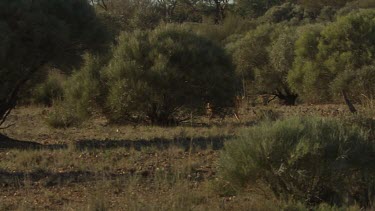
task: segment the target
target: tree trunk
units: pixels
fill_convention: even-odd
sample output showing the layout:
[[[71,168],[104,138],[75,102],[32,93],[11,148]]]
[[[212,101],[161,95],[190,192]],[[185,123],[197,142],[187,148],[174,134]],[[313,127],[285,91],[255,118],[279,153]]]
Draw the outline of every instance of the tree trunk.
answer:
[[[346,91],[342,90],[342,94],[345,102],[349,109],[351,113],[356,113],[357,111],[353,104],[351,102],[347,95]]]
[[[288,95],[282,95],[277,96],[282,102],[283,105],[286,105],[291,106],[296,104],[296,101],[298,97],[298,95],[292,94]]]
[[[278,90],[276,90],[276,92],[275,96],[277,96],[281,101],[283,105],[289,105],[287,106],[295,105],[298,97],[298,95],[291,92],[288,88],[283,88],[284,92],[282,92]]]
[[[6,99],[2,99],[0,102],[0,126],[5,122],[12,109],[16,106],[18,98],[19,93],[21,88],[26,81],[21,81],[19,84],[15,85],[15,87],[12,92],[10,92]]]
[[[171,109],[166,106],[158,106],[157,104],[153,104],[151,107],[151,109],[147,114],[148,120],[149,118],[150,122],[152,125],[167,126],[177,125],[178,123],[178,121],[177,120],[173,118],[173,111],[171,111]]]
[[[215,17],[214,22],[215,24],[219,24],[221,20],[221,10],[220,1],[218,0],[213,1],[215,2],[215,6],[216,8],[215,13]]]
[[[0,99],[0,126],[4,123],[12,110],[15,106],[16,106],[19,94],[21,91],[24,85],[29,81],[33,74],[41,68],[45,63],[44,61],[39,63],[41,64],[40,65],[36,65],[33,67],[26,73],[24,78],[20,80],[15,84],[13,89],[8,95],[5,99]]]
[[[0,102],[0,126],[3,125],[3,124],[6,120],[11,111],[15,106],[16,102],[16,99],[12,99],[11,102]]]

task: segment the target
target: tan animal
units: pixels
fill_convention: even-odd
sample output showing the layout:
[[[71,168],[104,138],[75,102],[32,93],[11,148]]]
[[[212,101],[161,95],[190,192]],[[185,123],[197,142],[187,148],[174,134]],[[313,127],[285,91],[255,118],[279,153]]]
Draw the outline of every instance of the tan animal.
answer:
[[[206,105],[205,111],[206,109],[206,113],[207,119],[208,117],[210,121],[214,116],[213,109],[213,108],[211,104],[211,103],[208,102]]]
[[[233,113],[232,113],[237,120],[240,121],[240,111],[239,113],[241,106],[242,108],[242,102],[243,98],[244,97],[236,96],[233,103],[234,105]],[[213,119],[217,114],[215,113],[215,109],[213,104],[209,102],[207,104],[206,102],[206,106],[205,111],[206,109],[206,115],[209,120]],[[223,120],[227,114],[228,113],[225,113],[220,115],[220,116]]]

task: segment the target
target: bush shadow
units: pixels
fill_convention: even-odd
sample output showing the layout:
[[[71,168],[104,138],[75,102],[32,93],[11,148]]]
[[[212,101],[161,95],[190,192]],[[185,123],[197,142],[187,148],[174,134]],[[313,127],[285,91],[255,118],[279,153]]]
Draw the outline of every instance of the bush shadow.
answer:
[[[44,149],[64,149],[68,147],[66,144],[52,144],[46,145],[31,141],[24,141],[13,139],[4,135],[0,134],[0,150],[9,149],[29,150]]]
[[[191,149],[196,149],[207,150],[205,149],[219,150],[224,147],[224,142],[233,136],[213,136],[211,137],[194,137],[196,138],[189,137],[169,139],[160,138],[156,138],[148,140],[144,139],[134,140],[115,140],[109,139],[99,140],[95,139],[79,140],[75,142],[74,146],[76,150],[89,150],[100,149],[104,150],[108,149],[123,148],[134,149],[139,151],[143,148],[147,148],[152,147],[162,150],[174,146],[180,147],[187,151]],[[0,150],[16,149],[23,150],[50,150],[67,149],[69,145],[65,144],[50,144],[46,145],[35,142],[29,141],[24,141],[16,140],[0,134]]]
[[[110,180],[125,178],[127,178],[133,174],[130,172],[119,174],[99,172],[81,171],[55,172],[51,172],[39,170],[32,172],[11,172],[0,170],[0,187],[22,187],[26,185],[41,185],[45,187],[49,187],[70,184],[82,183],[91,181]]]
[[[212,137],[203,137],[189,138],[191,137],[170,139],[156,138],[149,140],[144,139],[134,140],[81,140],[77,141],[75,145],[76,149],[82,150],[103,149],[126,148],[130,149],[131,148],[139,151],[143,148],[150,148],[148,147],[156,148],[162,150],[167,149],[170,147],[175,146],[180,147],[187,151],[191,149],[196,149],[207,150],[205,149],[219,150],[224,147],[224,142],[232,136],[214,136]]]

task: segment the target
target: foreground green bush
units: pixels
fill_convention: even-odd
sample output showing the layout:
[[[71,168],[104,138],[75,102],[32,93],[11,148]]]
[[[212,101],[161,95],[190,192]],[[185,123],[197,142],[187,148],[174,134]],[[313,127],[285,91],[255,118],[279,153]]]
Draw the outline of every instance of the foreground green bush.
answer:
[[[309,205],[315,205],[323,202],[340,206],[356,203],[362,206],[369,206],[375,195],[375,142],[369,139],[367,133],[358,127],[345,125],[339,121],[309,117],[311,118],[294,118],[271,123],[267,122],[255,127],[247,129],[237,138],[227,143],[220,161],[220,174],[224,180],[236,189],[251,185],[266,184],[279,198],[287,200],[296,200]]]

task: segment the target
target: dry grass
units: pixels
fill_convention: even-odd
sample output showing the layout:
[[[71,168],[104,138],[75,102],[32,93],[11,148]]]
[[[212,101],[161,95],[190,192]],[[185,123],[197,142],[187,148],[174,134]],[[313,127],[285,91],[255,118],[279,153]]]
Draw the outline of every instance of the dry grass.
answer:
[[[325,106],[269,107],[243,109],[240,122],[231,117],[211,122],[205,119],[197,119],[193,127],[185,125],[171,128],[148,126],[126,126],[108,125],[107,121],[100,117],[93,118],[79,128],[53,129],[44,123],[50,109],[37,107],[24,107],[16,109],[9,118],[9,123],[17,123],[13,126],[1,132],[14,139],[41,143],[45,147],[26,149],[0,149],[0,210],[170,210],[300,210],[301,204],[279,202],[269,191],[249,189],[236,196],[229,194],[221,194],[220,186],[216,184],[217,163],[223,143],[228,137],[236,136],[239,130],[253,125],[260,119],[267,117],[269,111],[278,118],[293,115],[348,115],[344,106],[326,105]]]

